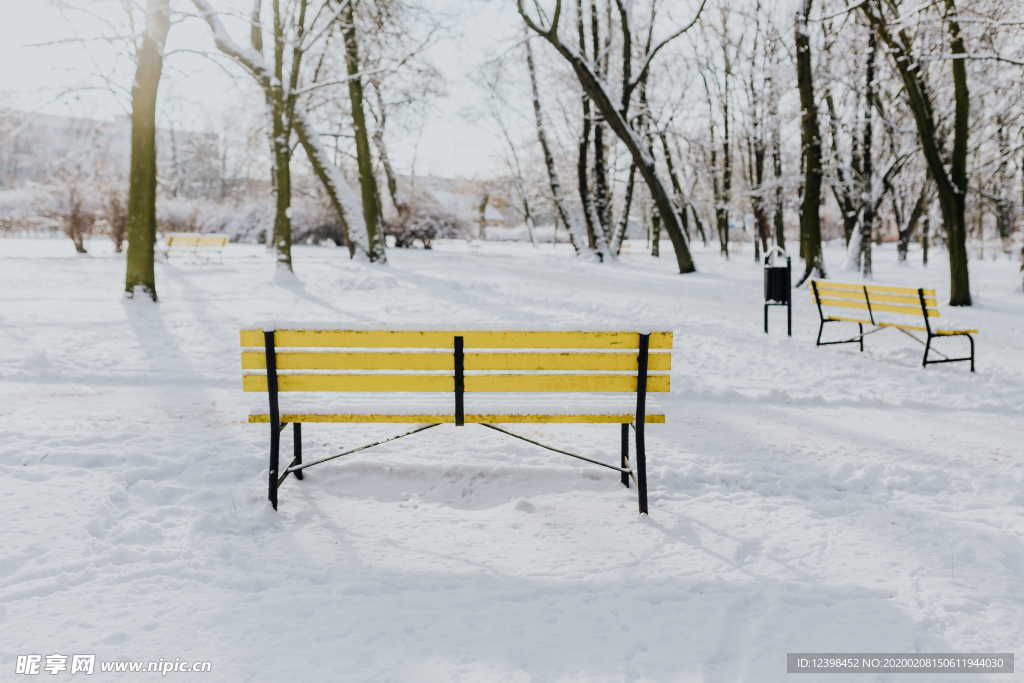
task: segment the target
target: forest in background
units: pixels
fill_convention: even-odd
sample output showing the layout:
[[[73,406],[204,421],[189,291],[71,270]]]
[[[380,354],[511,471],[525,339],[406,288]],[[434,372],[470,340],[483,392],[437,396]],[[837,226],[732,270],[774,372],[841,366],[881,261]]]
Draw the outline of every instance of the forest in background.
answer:
[[[699,269],[688,247],[693,241],[717,245],[721,258],[731,258],[737,242],[752,243],[754,260],[775,244],[801,256],[803,278],[842,270],[871,278],[872,245],[896,241],[901,259],[912,253],[948,262],[951,304],[970,305],[970,260],[1005,259],[1008,278],[1020,279],[1024,196],[1024,111],[1014,89],[1024,75],[1023,10],[1010,0],[722,2],[627,0],[518,1],[508,13],[507,39],[466,65],[479,96],[464,104],[467,125],[487,126],[500,150],[488,176],[445,182],[417,176],[414,163],[397,167],[395,143],[445,97],[448,75],[431,64],[430,48],[452,31],[425,0],[271,0],[242,3],[168,0],[85,2],[54,0],[69,23],[83,16],[109,29],[78,37],[84,51],[101,41],[122,56],[117,69],[103,74],[106,87],[126,106],[124,120],[42,116],[12,109],[0,113],[0,229],[10,232],[59,227],[84,251],[86,235],[103,232],[128,248],[126,290],[157,296],[152,253],[158,230],[218,232],[269,245],[281,270],[292,271],[291,244],[301,242],[342,244],[353,257],[386,264],[388,248],[423,245],[441,237],[493,238],[512,225],[524,239],[568,239],[583,260],[613,262],[627,237],[647,236],[652,256],[674,256],[681,274]],[[161,74],[184,56],[166,48],[169,33],[199,21],[209,35],[201,63],[231,73],[243,95],[236,112],[202,129],[175,125],[175,97],[159,96]],[[842,239],[848,248],[844,264],[824,263],[821,242]],[[480,153],[452,141],[452,155]]]

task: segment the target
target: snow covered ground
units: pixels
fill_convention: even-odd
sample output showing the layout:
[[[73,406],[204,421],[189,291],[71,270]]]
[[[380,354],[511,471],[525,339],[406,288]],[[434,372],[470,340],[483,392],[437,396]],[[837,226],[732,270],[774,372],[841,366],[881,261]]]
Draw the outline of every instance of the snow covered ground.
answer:
[[[962,364],[920,368],[920,348],[894,330],[869,337],[864,355],[851,346],[816,349],[817,316],[805,291],[796,292],[793,339],[785,338],[783,310],[773,310],[773,335],[761,334],[760,272],[746,251],[725,264],[711,251],[697,253],[700,274],[673,275],[671,258],[651,261],[638,243],[618,265],[575,264],[563,246],[440,244],[433,252],[392,250],[387,269],[353,264],[337,249],[296,247],[297,282],[274,284],[269,255],[259,247],[231,245],[222,264],[160,263],[160,305],[122,300],[123,263],[102,240],[92,243],[93,256],[76,257],[68,240],[10,239],[0,241],[0,520],[0,680],[14,678],[16,654],[96,653],[99,660],[211,660],[212,674],[170,674],[172,680],[233,681],[784,681],[786,651],[1024,651],[1024,304],[1014,263],[972,263],[976,306],[954,317],[982,330],[975,376]],[[483,328],[642,328],[667,322],[676,333],[671,394],[659,398],[670,423],[648,427],[651,516],[637,516],[634,491],[620,487],[616,475],[474,427],[442,427],[309,472],[305,482],[286,481],[277,514],[265,501],[267,427],[244,422],[249,398],[240,391],[238,329],[274,317],[345,326],[459,322]],[[888,246],[876,255],[876,282],[947,288],[942,253],[924,270],[917,254],[902,268]],[[545,426],[519,430],[615,460],[618,427]],[[394,433],[394,426],[306,426],[306,458]],[[903,677],[829,676],[828,681],[896,680]],[[829,264],[842,263],[841,251],[829,250]],[[114,673],[108,680],[146,680]]]

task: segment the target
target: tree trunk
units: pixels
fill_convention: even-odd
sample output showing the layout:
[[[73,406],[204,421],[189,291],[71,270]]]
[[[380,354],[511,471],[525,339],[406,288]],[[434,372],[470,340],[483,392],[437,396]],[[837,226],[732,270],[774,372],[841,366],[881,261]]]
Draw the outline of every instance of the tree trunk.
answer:
[[[368,243],[368,257],[371,262],[387,262],[383,236],[380,224],[380,198],[375,176],[364,107],[364,92],[360,68],[359,53],[353,0],[345,3],[341,19],[343,23],[342,34],[344,42],[350,106],[356,145],[356,151],[363,217],[366,226]]]
[[[115,248],[115,253],[121,253],[123,250],[123,245],[127,231],[127,213],[126,208],[119,190],[111,190],[108,195],[106,205],[106,215],[110,228],[110,236]]]
[[[686,212],[686,204],[685,195],[676,171],[675,161],[670,147],[667,134],[665,130],[661,128],[659,135],[667,170],[670,180],[672,186],[676,209],[682,227],[688,241],[690,238],[688,218]],[[632,176],[633,166],[631,166],[631,178]]]
[[[486,211],[490,201],[490,193],[485,191],[478,209],[478,236],[481,241],[486,241],[487,237],[486,229],[487,227]]]
[[[801,120],[801,131],[805,178],[800,221],[801,243],[801,254],[805,263],[805,271],[796,286],[802,285],[816,270],[821,278],[827,278],[823,259],[820,214],[822,179],[822,154],[820,128],[818,120],[818,110],[814,92],[812,60],[808,22],[814,0],[803,0],[802,11],[797,14],[795,36],[798,83],[802,111]]]
[[[636,165],[631,163],[628,175],[624,200],[623,213],[619,223],[619,227],[612,246],[615,253],[620,255],[623,242],[627,239],[630,219],[630,215],[632,208],[635,191],[636,169]]]
[[[855,198],[856,194],[851,187],[857,182],[858,156],[855,149],[852,155],[853,172],[849,178],[840,160],[842,156],[839,145],[840,132],[839,127],[839,120],[831,87],[826,85],[824,97],[829,115],[830,145],[836,166],[835,170],[836,180],[831,184],[834,197],[842,215],[845,244],[849,245],[853,232],[857,227],[859,214],[858,203]]]
[[[658,175],[654,160],[645,148],[641,138],[616,109],[603,85],[594,72],[578,53],[562,44],[555,33],[533,29],[555,48],[572,67],[581,86],[614,132],[627,148],[638,168],[661,215],[666,230],[673,244],[680,273],[696,272],[696,268],[678,218],[673,210],[671,197]],[[521,2],[518,7],[521,16],[526,19]]]
[[[910,242],[913,238],[913,234],[916,226],[923,216],[928,204],[928,185],[926,181],[922,186],[922,188],[905,224],[899,226],[898,241],[898,261],[902,263],[906,261],[909,249]],[[922,248],[927,244],[927,236],[922,234]]]
[[[546,131],[531,40],[527,37],[525,43],[527,66],[530,80],[533,108],[538,140],[541,147],[547,172],[552,199],[558,218],[566,227],[570,242],[578,255],[584,253],[592,253],[586,242],[586,236],[579,228],[579,224],[571,219],[565,205],[562,195],[562,188],[555,164],[554,158]],[[524,26],[524,33],[529,31]]]
[[[609,243],[613,238],[610,232],[612,210],[606,158],[608,150],[605,135],[607,126],[601,117],[597,117],[594,122],[593,140],[594,154],[594,195],[593,208],[596,216],[595,229],[603,234],[599,242]],[[607,80],[610,57],[610,45],[611,27],[609,23],[605,42],[601,40],[598,8],[595,0],[590,0],[591,26],[591,34],[593,62],[601,80]]]
[[[393,206],[397,211],[400,202],[399,198],[397,177],[392,165],[385,140],[385,132],[387,121],[387,112],[381,91],[379,82],[373,80],[371,84],[377,105],[377,124],[374,129],[373,140],[377,149],[378,157],[385,173],[386,185]]]
[[[137,59],[137,69],[132,91],[132,129],[127,229],[128,233],[128,245],[125,290],[129,298],[141,293],[157,301],[154,265],[154,252],[156,236],[156,192],[157,170],[156,133],[156,103],[163,62],[163,51],[170,25],[169,12],[169,0],[146,0],[146,28]]]
[[[861,276],[869,280],[872,276],[872,236],[874,224],[875,200],[873,189],[874,174],[873,153],[873,114],[875,94],[875,71],[877,51],[877,39],[874,31],[869,30],[867,68],[866,66],[863,142],[862,150],[863,156],[863,204],[860,229],[861,237],[859,260]]]
[[[775,244],[781,249],[785,249],[784,189],[784,173],[781,146],[781,122],[779,114],[779,95],[775,79],[770,70],[766,86],[768,102],[768,115],[770,123],[772,169],[775,187],[773,213],[773,223]]]
[[[939,140],[932,99],[922,75],[922,66],[912,52],[912,38],[907,30],[898,25],[894,35],[884,16],[882,4],[875,0],[860,5],[861,10],[886,46],[901,77],[909,107],[914,117],[922,150],[936,188],[949,254],[951,306],[970,306],[971,298],[966,243],[967,230],[966,199],[968,188],[967,164],[968,158],[970,100],[966,69],[967,50],[956,15],[955,0],[943,0],[946,13],[944,20],[949,31],[955,106],[952,153],[947,156]]]
[[[729,258],[730,205],[732,198],[733,168],[731,130],[730,95],[730,85],[731,66],[727,51],[729,46],[723,41],[722,46],[725,69],[723,77],[724,85],[724,90],[722,102],[723,128],[721,195],[716,206],[716,220],[719,237],[721,255],[725,258]]]

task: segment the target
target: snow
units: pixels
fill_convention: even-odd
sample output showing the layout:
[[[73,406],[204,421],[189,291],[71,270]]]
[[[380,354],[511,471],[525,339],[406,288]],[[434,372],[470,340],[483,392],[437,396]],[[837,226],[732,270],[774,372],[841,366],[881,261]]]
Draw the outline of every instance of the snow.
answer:
[[[793,339],[784,336],[782,311],[772,310],[772,335],[761,333],[761,270],[743,244],[728,262],[694,244],[699,273],[679,276],[670,257],[652,261],[637,242],[613,265],[573,259],[572,248],[438,241],[434,250],[391,250],[387,269],[350,262],[344,250],[297,246],[294,282],[273,284],[273,255],[257,245],[230,244],[221,264],[156,263],[159,305],[122,299],[124,261],[101,237],[78,259],[68,239],[0,240],[0,384],[2,412],[0,602],[0,663],[9,668],[18,653],[93,652],[100,658],[212,660],[204,681],[337,680],[497,681],[524,680],[783,681],[786,651],[1021,651],[1024,646],[1024,461],[1024,305],[1016,262],[971,261],[976,306],[955,313],[980,331],[976,375],[961,364],[920,368],[920,347],[895,331],[869,336],[865,354],[852,346],[814,348],[818,316],[806,291],[795,294]],[[637,516],[635,490],[622,488],[614,474],[481,428],[444,426],[308,470],[305,481],[287,480],[276,514],[265,501],[267,426],[245,423],[251,395],[240,391],[238,329],[278,316],[343,328],[472,321],[476,328],[640,329],[667,320],[675,334],[671,394],[657,396],[669,422],[647,428],[651,515]],[[618,426],[514,426],[512,430],[614,464],[618,457]],[[876,249],[874,283],[935,287],[948,298],[947,274],[938,249],[926,270],[915,250],[901,267],[891,244]],[[404,431],[401,425],[306,425],[305,456],[310,460]],[[828,246],[827,263],[839,263],[843,250]]]

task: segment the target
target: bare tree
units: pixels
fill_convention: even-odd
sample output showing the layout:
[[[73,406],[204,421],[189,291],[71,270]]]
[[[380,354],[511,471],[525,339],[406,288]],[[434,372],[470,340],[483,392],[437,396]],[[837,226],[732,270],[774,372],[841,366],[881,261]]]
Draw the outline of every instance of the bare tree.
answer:
[[[588,60],[575,49],[563,42],[559,35],[559,25],[562,12],[562,0],[556,0],[549,20],[542,11],[532,14],[526,10],[523,0],[517,0],[517,9],[527,26],[551,45],[571,66],[583,90],[610,127],[629,151],[657,206],[675,249],[678,268],[682,274],[696,271],[686,238],[673,207],[671,195],[660,178],[655,162],[642,138],[626,119],[621,111],[613,102],[603,82]],[[656,45],[642,60],[640,72],[641,77],[648,70],[653,59],[663,48],[694,25],[696,19],[674,32]],[[627,85],[624,98],[638,82],[630,73],[623,77]]]
[[[935,185],[944,225],[949,256],[950,278],[950,306],[971,306],[970,283],[966,244],[967,233],[966,204],[968,185],[967,163],[968,159],[970,100],[966,69],[967,49],[955,0],[943,0],[937,4],[941,7],[941,21],[948,32],[952,81],[955,105],[951,149],[945,141],[949,136],[941,133],[931,88],[914,39],[909,29],[902,24],[900,10],[903,3],[899,0],[866,0],[858,6],[885,46],[901,78],[906,98],[915,121],[922,150]]]
[[[360,70],[360,56],[355,15],[356,0],[337,0],[341,6],[341,29],[345,50],[345,58],[352,123],[355,136],[357,164],[359,171],[363,216],[368,238],[368,256],[370,261],[386,262],[386,252],[384,246],[383,232],[380,227],[381,213],[381,203],[373,163],[364,107],[364,92],[362,76]]]
[[[156,104],[158,88],[163,68],[163,52],[170,26],[169,0],[147,0],[145,32],[137,55],[137,68],[132,90],[132,128],[127,225],[128,245],[125,290],[128,298],[141,294],[157,301],[154,263],[156,228],[157,153],[156,148]]]
[[[796,286],[802,285],[816,270],[821,278],[827,278],[822,250],[822,242],[820,212],[822,181],[822,149],[817,102],[815,95],[810,36],[808,24],[814,0],[802,0],[802,9],[796,14],[795,27],[796,61],[801,107],[801,135],[803,155],[804,183],[800,222],[801,252],[805,265],[804,272]]]

